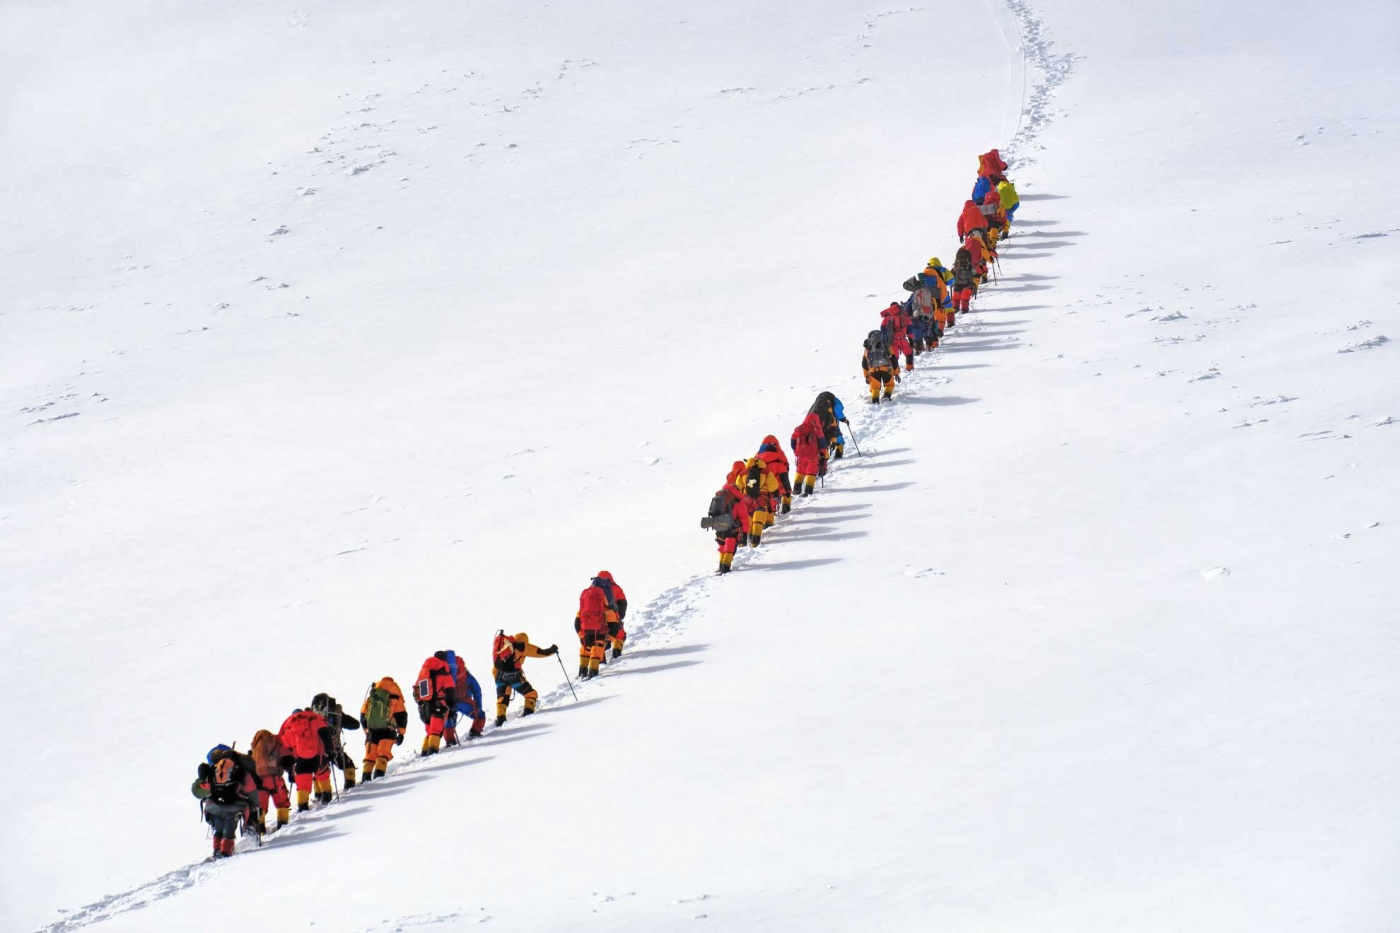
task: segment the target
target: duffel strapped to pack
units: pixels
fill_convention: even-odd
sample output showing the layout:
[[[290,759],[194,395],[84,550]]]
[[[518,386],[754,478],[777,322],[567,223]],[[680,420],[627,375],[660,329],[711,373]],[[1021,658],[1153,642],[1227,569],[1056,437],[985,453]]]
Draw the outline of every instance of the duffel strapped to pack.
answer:
[[[738,524],[732,514],[732,506],[728,497],[722,494],[716,494],[712,499],[706,517],[702,518],[700,524],[702,528],[725,534],[731,533],[736,529]]]
[[[883,328],[869,331],[865,344],[869,363],[872,367],[887,366],[890,354],[888,336]]]

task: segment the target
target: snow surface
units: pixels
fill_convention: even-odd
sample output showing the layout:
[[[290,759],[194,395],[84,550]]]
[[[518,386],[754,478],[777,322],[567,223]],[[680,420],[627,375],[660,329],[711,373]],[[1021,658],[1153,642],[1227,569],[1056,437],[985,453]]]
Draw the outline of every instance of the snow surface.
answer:
[[[1400,13],[1394,4],[1020,2],[599,3],[98,3],[15,0],[0,8],[5,278],[0,279],[0,670],[10,696],[13,790],[0,811],[0,928],[246,929],[771,930],[1399,930],[1395,565],[1400,523],[1399,200],[1387,183],[1400,158]],[[485,675],[490,635],[500,626],[570,650],[576,592],[607,566],[633,597],[636,651],[573,699],[544,662],[529,662],[546,710],[465,750],[416,763],[295,824],[261,851],[211,866],[188,786],[204,749],[275,724],[322,689],[349,703],[386,672],[405,682],[431,650],[454,647]],[[971,183],[976,151],[1009,150],[1025,203],[997,285],[889,409],[865,410],[855,369],[859,337],[929,255],[952,259],[952,223]],[[697,518],[730,462],[770,432],[785,438],[820,388],[844,395],[864,450],[723,581]]]

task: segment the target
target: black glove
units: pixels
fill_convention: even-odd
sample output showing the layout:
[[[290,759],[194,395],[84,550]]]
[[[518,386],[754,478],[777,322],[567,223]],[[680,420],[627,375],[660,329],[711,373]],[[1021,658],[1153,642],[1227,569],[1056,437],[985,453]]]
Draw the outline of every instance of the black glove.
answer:
[[[396,737],[395,741],[395,745],[398,746],[402,745],[405,735],[405,731],[399,731]]]
[[[362,715],[359,720],[361,726],[364,730],[368,731],[369,728],[367,722],[366,717]]]
[[[212,770],[211,766],[205,762],[201,762],[198,766],[197,772],[199,781],[207,781],[210,777]]]
[[[421,722],[427,724],[431,718],[431,710],[429,704],[425,702],[420,702],[417,704]]]
[[[552,656],[557,654],[558,650],[558,645],[551,645],[546,649],[541,650],[541,654],[547,656]]]

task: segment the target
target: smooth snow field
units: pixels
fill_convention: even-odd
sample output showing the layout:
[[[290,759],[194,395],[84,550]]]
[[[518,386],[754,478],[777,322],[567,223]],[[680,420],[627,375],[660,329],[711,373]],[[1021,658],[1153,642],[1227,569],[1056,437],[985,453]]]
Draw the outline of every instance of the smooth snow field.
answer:
[[[0,11],[0,641],[10,785],[0,810],[0,930],[616,931],[1400,932],[1400,194],[1400,6],[1389,0],[1350,3],[943,0],[895,6],[859,0],[661,2],[7,0]],[[189,785],[209,746],[249,740],[325,690],[353,709],[382,675],[406,685],[433,650],[456,649],[486,685],[495,630],[524,631],[574,666],[577,593],[604,567],[628,590],[629,653],[572,696],[552,658],[526,662],[543,711],[433,759],[419,760],[416,716],[389,775],[216,864]],[[949,264],[980,151],[1005,154],[1023,201],[995,283],[879,409],[864,402],[859,341],[931,255]],[[823,388],[843,397],[860,445],[724,579],[699,519],[730,465],[772,432],[785,442]]]

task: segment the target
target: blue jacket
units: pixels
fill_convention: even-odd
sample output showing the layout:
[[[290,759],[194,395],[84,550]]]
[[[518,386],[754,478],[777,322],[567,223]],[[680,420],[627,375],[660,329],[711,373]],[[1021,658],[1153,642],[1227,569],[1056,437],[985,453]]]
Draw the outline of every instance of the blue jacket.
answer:
[[[972,200],[979,205],[983,204],[986,196],[994,187],[990,179],[984,176],[979,176],[972,191]]]
[[[466,674],[466,687],[472,702],[467,702],[466,698],[458,697],[454,705],[454,711],[475,717],[482,708],[481,704],[482,698],[480,684],[468,670]],[[455,682],[458,674],[460,662],[454,651],[447,651],[447,662]]]

